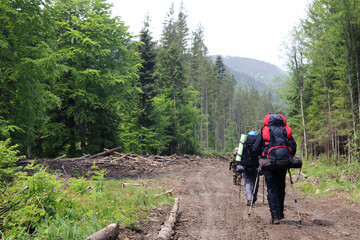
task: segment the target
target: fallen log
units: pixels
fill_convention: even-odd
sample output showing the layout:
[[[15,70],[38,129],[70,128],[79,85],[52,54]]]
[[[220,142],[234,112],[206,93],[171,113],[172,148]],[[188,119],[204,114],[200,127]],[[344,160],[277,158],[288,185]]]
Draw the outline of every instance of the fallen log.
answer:
[[[36,161],[35,159],[21,159],[16,163],[19,164],[25,164],[32,163]]]
[[[118,155],[123,155],[121,153],[114,151],[113,154]],[[108,151],[110,149],[104,148],[104,151]]]
[[[67,156],[68,155],[64,154],[60,156],[52,160],[55,161],[61,159]]]
[[[175,190],[172,189],[170,190],[169,190],[165,192],[158,194],[150,195],[148,196],[152,196],[156,198],[157,198],[163,195],[170,194],[168,195],[173,195],[173,191]]]
[[[104,151],[88,157],[88,159],[97,158],[97,157],[109,154],[118,150],[122,147],[121,146],[108,150]]]
[[[120,232],[119,224],[111,224],[89,236],[84,240],[114,240],[118,239],[118,236]]]
[[[123,188],[127,186],[143,186],[143,184],[135,183],[121,183],[121,187]]]
[[[175,222],[176,222],[179,205],[179,199],[177,198],[175,198],[175,202],[173,207],[170,213],[170,215],[166,222],[161,226],[161,229],[156,239],[157,240],[170,240],[174,232]]]

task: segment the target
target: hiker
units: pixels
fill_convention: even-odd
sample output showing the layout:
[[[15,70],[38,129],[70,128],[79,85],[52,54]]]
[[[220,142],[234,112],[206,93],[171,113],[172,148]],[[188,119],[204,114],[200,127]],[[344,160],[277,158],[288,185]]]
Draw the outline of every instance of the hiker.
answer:
[[[237,186],[240,185],[241,173],[237,172],[236,169],[238,162],[236,161],[236,157],[238,153],[238,148],[236,147],[230,157],[229,164],[229,170],[232,170],[233,172],[233,184]]]
[[[277,160],[289,160],[296,154],[296,143],[292,135],[291,128],[286,123],[286,118],[280,112],[275,114],[267,114],[263,121],[263,126],[260,132],[257,136],[256,140],[253,146],[253,151],[257,152],[263,158],[268,158],[273,162]],[[265,177],[265,181],[267,188],[267,193],[268,202],[271,214],[271,224],[279,224],[279,221],[284,218],[285,182],[287,168],[280,168],[272,167],[266,170],[262,169],[262,171]]]
[[[240,164],[243,168],[245,181],[245,187],[247,203],[247,206],[250,206],[252,201],[253,205],[256,202],[257,198],[257,194],[258,190],[259,182],[257,182],[255,190],[255,193],[254,190],[255,184],[258,171],[259,163],[259,158],[257,153],[253,151],[252,147],[256,139],[256,132],[254,131],[250,131],[252,132],[249,132],[245,142]],[[241,167],[238,167],[237,171],[241,171]]]

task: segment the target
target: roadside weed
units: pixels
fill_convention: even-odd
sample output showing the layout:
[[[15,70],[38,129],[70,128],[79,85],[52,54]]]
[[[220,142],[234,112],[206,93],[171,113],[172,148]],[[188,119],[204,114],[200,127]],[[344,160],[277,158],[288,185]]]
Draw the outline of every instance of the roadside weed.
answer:
[[[309,196],[316,197],[325,196],[323,197],[338,196],[344,198],[344,200],[348,199],[359,202],[359,197],[360,193],[358,189],[359,189],[360,172],[360,164],[358,163],[345,164],[337,166],[332,165],[328,164],[330,161],[321,160],[323,161],[311,162],[305,161],[303,167],[302,172],[309,176],[307,179],[303,179],[297,184],[300,189]]]
[[[123,227],[134,229],[138,228],[143,222],[146,216],[154,208],[160,207],[165,204],[173,204],[173,198],[166,194],[160,194],[166,191],[161,188],[151,188],[146,186],[147,180],[139,180],[135,181],[128,179],[120,180],[105,180],[106,172],[95,168],[91,175],[91,179],[81,178],[70,178],[66,183],[47,172],[45,168],[32,164],[27,168],[33,175],[22,174],[13,182],[1,191],[1,201],[10,209],[1,216],[0,235],[1,239],[27,239],[31,238],[38,239],[83,239],[111,223],[118,223]],[[124,186],[123,181],[132,184]]]

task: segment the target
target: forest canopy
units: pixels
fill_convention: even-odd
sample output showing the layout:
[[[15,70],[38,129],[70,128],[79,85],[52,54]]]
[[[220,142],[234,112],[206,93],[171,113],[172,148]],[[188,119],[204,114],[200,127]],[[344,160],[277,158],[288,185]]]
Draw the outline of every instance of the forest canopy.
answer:
[[[304,154],[317,157],[321,155],[326,157],[334,164],[358,162],[360,151],[359,147],[360,139],[358,127],[360,120],[360,66],[359,62],[360,46],[360,0],[348,0],[338,1],[314,0],[308,8],[306,17],[296,26],[290,34],[290,41],[285,43],[289,69],[291,75],[282,92],[289,106],[288,113],[292,120],[292,124]]]
[[[198,153],[202,151],[230,152],[238,143],[240,134],[252,130],[260,130],[262,116],[277,109],[272,103],[272,94],[267,90],[262,91],[252,87],[246,88],[238,86],[221,56],[211,58],[204,43],[204,29],[200,27],[194,30],[188,29],[186,12],[182,6],[177,11],[171,6],[163,22],[163,29],[160,41],[154,41],[150,29],[150,16],[144,16],[143,27],[138,37],[131,35],[121,17],[112,17],[111,6],[105,0],[79,0],[75,1],[61,0],[49,1],[29,0],[23,1],[1,0],[0,13],[1,32],[0,39],[0,134],[1,140],[18,147],[21,155],[28,157],[54,157],[64,154],[71,156],[94,153],[117,146],[122,146],[122,151],[143,154]]]

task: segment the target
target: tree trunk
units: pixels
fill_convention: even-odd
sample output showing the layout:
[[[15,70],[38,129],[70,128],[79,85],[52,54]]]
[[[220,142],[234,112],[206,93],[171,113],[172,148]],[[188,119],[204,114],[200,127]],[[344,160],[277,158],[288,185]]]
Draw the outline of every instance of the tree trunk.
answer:
[[[305,120],[304,105],[303,95],[304,83],[303,68],[302,53],[299,54],[300,59],[298,60],[297,56],[297,52],[295,50],[294,55],[295,69],[296,69],[298,80],[300,100],[301,109],[302,123],[303,130],[304,144],[304,149],[306,159],[308,155],[307,139],[306,128]]]
[[[81,132],[81,146],[82,154],[85,154],[86,152],[86,121],[84,118],[81,122],[81,128],[80,126]]]
[[[355,112],[354,102],[353,93],[353,88],[351,76],[351,49],[348,49],[348,61],[347,65],[348,72],[349,90],[350,94],[351,106],[352,120],[352,124],[354,136],[356,135],[356,129]]]
[[[301,109],[302,121],[303,129],[304,145],[305,158],[307,158],[308,154],[307,139],[306,127],[305,122],[304,110],[303,97],[303,85],[300,89],[300,97]]]
[[[69,139],[70,147],[69,152],[71,156],[74,156],[76,152],[75,135],[75,122],[73,117],[72,116],[69,120],[69,136],[70,134]]]
[[[352,128],[353,126],[354,137],[356,134],[356,130],[355,113],[354,98],[352,81],[351,72],[351,64],[352,46],[353,38],[351,28],[351,23],[349,17],[347,22],[349,38],[346,42],[348,54],[347,55],[347,66],[348,74],[349,88],[351,104],[351,108],[353,125]]]
[[[351,150],[351,139],[349,135],[348,137],[348,141],[347,139],[348,143],[347,146],[348,144],[348,164],[351,164],[352,155]]]
[[[208,150],[209,146],[209,118],[208,114],[209,116],[208,107],[208,94],[206,93],[208,93],[206,90],[205,95],[205,105],[206,121],[206,136],[205,149]]]
[[[358,27],[354,26],[354,24],[352,24],[352,28],[354,43],[356,69],[357,90],[358,92],[358,119],[360,123],[360,74],[359,53],[359,49],[358,44],[359,46],[358,35]],[[357,23],[358,21],[357,15],[355,14],[352,22],[353,22]],[[354,0],[354,2],[353,9],[355,13],[357,11],[356,6],[357,8],[357,5]],[[354,155],[357,156],[357,154],[358,148],[355,148],[354,151]],[[357,132],[355,132],[354,140],[355,139],[356,139]]]
[[[218,151],[218,123],[217,108],[217,101],[215,101],[215,120],[214,118],[215,124],[215,150]]]
[[[331,147],[332,151],[331,151],[334,156],[334,161],[337,157],[336,148],[336,144],[335,133],[332,133],[331,136]]]
[[[339,157],[340,155],[341,157],[340,152],[340,136],[338,132],[337,137],[337,141],[336,139],[337,147],[336,145],[337,151],[336,157],[337,156],[338,156],[336,160],[337,161]]]
[[[356,49],[355,53],[356,63],[356,75],[357,83],[358,99],[358,106],[359,114],[360,112],[360,73],[359,58],[359,54],[357,50],[357,47]],[[360,114],[358,116],[359,120],[360,123]]]
[[[245,113],[244,115],[244,133],[248,132],[247,131],[246,118]]]
[[[327,97],[328,113],[330,122],[331,140],[331,151],[335,156],[336,157],[336,154],[334,142],[334,129],[332,116],[331,107],[331,100],[330,95],[326,82],[324,75],[323,77],[323,82],[324,86],[327,91]]]
[[[177,117],[177,113],[176,98],[176,94],[175,90],[173,90],[174,108],[174,131],[175,139],[171,145],[171,149],[170,150],[171,154],[175,154],[177,152],[178,138],[177,140],[178,134]]]
[[[204,99],[203,92],[203,74],[201,74],[200,89],[200,104],[201,116],[204,116],[204,108],[203,103]],[[203,119],[201,120],[200,129],[200,146],[204,147],[204,126],[205,120]]]

